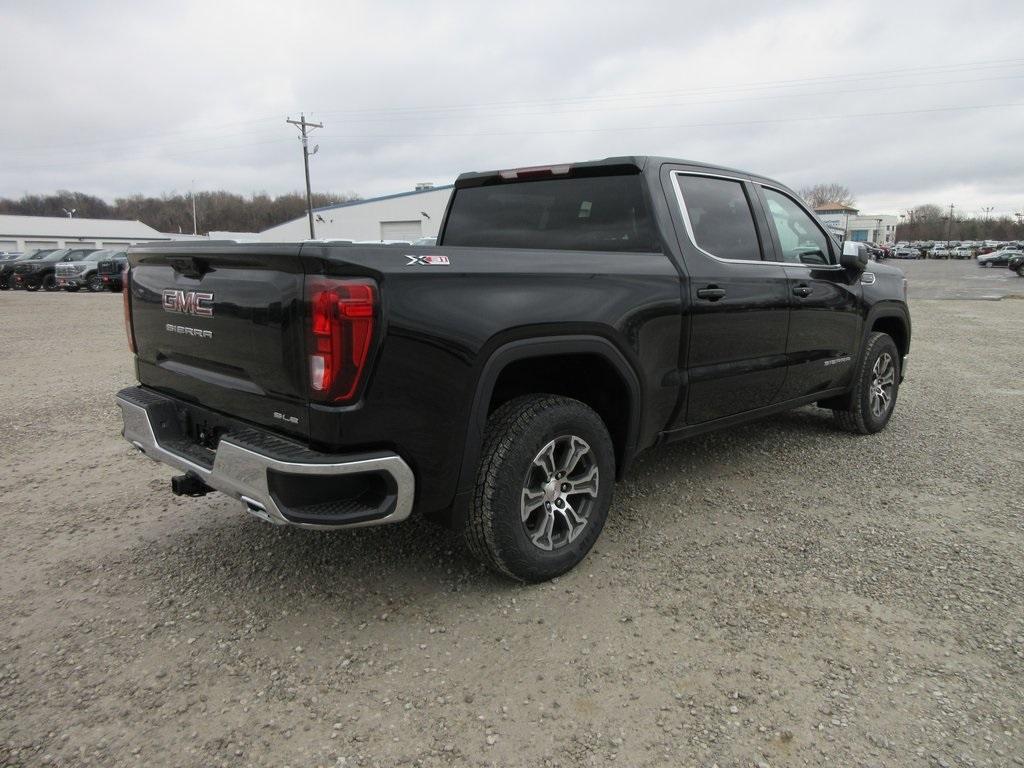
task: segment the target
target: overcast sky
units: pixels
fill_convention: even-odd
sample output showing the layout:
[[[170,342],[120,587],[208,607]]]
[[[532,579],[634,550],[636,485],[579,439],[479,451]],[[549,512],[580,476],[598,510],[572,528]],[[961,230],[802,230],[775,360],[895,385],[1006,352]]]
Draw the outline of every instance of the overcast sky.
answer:
[[[8,0],[0,5],[4,44],[0,60],[0,197],[72,189],[105,197],[201,189],[278,193],[302,189],[302,162],[295,129],[283,121],[303,111],[326,126],[313,135],[321,150],[311,161],[314,190],[378,195],[411,189],[416,182],[448,183],[460,172],[633,154],[661,154],[734,166],[775,177],[791,186],[834,181],[850,186],[864,212],[896,212],[918,203],[956,204],[966,215],[994,205],[994,214],[1024,210],[1024,17],[1018,2],[720,2],[385,2],[216,2],[127,3]]]

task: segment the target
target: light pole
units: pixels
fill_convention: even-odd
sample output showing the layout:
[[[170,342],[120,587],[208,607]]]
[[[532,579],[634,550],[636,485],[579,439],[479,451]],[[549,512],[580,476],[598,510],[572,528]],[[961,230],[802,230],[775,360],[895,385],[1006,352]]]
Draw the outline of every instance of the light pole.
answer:
[[[71,209],[63,208],[64,213],[66,213],[69,219],[73,217],[77,210],[76,208]]]

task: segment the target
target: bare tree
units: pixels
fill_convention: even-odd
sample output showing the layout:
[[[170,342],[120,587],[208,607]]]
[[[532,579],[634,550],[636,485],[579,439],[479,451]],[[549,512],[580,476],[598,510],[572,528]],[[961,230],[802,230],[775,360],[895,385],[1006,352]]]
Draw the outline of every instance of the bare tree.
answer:
[[[823,183],[801,188],[798,193],[810,207],[815,208],[830,204],[837,204],[849,207],[854,206],[855,198],[847,186],[837,183]]]

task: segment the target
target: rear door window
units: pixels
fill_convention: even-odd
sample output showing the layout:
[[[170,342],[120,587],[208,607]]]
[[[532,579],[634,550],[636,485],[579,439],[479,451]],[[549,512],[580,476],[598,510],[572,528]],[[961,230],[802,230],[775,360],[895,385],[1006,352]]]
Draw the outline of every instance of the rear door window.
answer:
[[[750,204],[742,181],[693,175],[677,174],[676,180],[685,205],[684,213],[689,222],[689,232],[696,245],[705,252],[722,259],[735,260],[758,261],[762,259],[761,249]]]
[[[628,252],[656,252],[661,250],[650,215],[640,175],[614,175],[593,177],[550,179],[460,188],[455,190],[443,236],[442,245],[506,248]]]

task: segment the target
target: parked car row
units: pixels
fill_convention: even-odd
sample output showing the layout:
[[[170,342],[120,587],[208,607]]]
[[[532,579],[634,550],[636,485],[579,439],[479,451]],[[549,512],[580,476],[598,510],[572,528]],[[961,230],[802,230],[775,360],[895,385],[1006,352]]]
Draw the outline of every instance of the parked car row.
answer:
[[[976,259],[986,255],[1004,250],[1019,250],[1024,249],[1024,243],[1015,241],[1003,242],[987,240],[989,241],[918,241],[910,242],[902,241],[897,243],[892,257],[897,258]]]
[[[86,248],[36,250],[26,254],[0,254],[0,290],[16,289],[53,291],[64,290],[72,292],[85,288],[92,292],[109,291],[120,291],[122,287],[121,275],[127,263],[126,252],[121,250]]]

